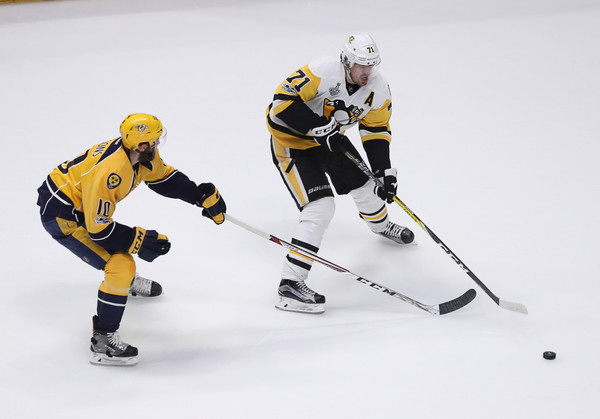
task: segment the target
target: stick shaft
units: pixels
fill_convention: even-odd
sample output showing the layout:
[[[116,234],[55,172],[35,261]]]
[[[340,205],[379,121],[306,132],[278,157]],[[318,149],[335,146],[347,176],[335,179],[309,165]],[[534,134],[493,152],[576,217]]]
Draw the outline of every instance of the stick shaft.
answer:
[[[441,239],[404,203],[395,195],[392,199],[427,233],[459,266],[498,306],[509,310],[527,314],[527,310],[525,306],[519,303],[514,303],[503,301],[491,291]],[[362,160],[358,159],[351,153],[346,150],[345,154],[351,161],[357,165],[362,172],[374,181],[378,186],[383,187],[381,182],[371,171]]]
[[[346,274],[359,282],[385,294],[392,296],[408,303],[430,313],[437,315],[443,315],[459,309],[472,301],[475,296],[474,290],[470,290],[461,296],[453,300],[437,305],[428,305],[420,302],[382,285],[355,274],[345,268],[304,249],[270,234],[262,231],[234,217],[229,214],[225,214],[225,219],[255,234],[279,245],[291,251],[298,253],[307,258],[323,264],[333,270]]]

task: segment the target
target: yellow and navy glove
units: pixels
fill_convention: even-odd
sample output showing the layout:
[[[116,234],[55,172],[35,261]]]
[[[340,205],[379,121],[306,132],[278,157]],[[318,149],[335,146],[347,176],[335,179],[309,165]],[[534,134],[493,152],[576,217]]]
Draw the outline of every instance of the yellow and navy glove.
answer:
[[[135,235],[133,241],[128,250],[129,253],[133,254],[137,253],[140,258],[146,261],[151,262],[159,256],[166,254],[170,250],[171,244],[166,236],[158,233],[154,230],[147,230],[140,227],[135,227]]]
[[[211,183],[203,183],[197,186],[198,192],[198,197],[195,203],[198,207],[203,207],[202,215],[213,220],[217,224],[223,223],[225,219],[224,215],[226,212],[226,205],[217,188]]]

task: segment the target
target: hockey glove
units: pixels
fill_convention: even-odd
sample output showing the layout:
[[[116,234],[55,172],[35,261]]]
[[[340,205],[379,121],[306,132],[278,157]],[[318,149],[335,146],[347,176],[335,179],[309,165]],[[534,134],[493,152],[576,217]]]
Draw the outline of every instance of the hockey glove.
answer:
[[[327,101],[327,105],[333,107],[332,116],[340,125],[347,125],[351,123],[357,118],[360,113],[360,109],[354,105],[347,107],[343,100],[335,100],[331,101]]]
[[[397,190],[397,169],[392,168],[378,170],[374,173],[378,178],[383,186],[383,189],[381,186],[377,186],[376,192],[379,197],[389,203],[392,203]]]
[[[224,215],[226,212],[226,204],[216,187],[211,183],[203,183],[197,186],[198,192],[198,197],[195,203],[198,207],[203,207],[202,215],[213,220],[217,224],[223,223],[225,219]]]
[[[327,124],[322,126],[316,127],[310,130],[309,134],[313,135],[316,142],[325,147],[331,152],[336,151],[341,151],[341,137],[339,127],[336,122],[336,120],[332,118]]]
[[[146,261],[151,262],[159,256],[163,255],[169,252],[171,245],[167,236],[158,233],[154,230],[147,230],[140,227],[135,227],[135,235],[132,243],[128,250],[129,253],[133,254],[137,253],[140,258]]]

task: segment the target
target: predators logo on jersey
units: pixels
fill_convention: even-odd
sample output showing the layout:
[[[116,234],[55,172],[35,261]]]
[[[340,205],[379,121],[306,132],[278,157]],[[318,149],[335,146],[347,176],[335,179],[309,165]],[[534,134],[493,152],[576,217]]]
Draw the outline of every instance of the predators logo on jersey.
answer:
[[[110,174],[107,181],[107,185],[108,189],[113,189],[119,186],[121,182],[121,177],[115,173],[111,173],[113,174]]]

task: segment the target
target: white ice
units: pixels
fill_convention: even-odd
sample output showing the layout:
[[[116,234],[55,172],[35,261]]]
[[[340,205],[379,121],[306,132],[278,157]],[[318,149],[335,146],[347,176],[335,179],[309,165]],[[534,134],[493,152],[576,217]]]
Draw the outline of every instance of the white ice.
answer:
[[[203,1],[79,0],[0,5],[0,128],[4,166],[1,192],[3,297],[0,306],[0,407],[5,418],[179,417],[184,418],[582,418],[597,415],[599,390],[600,200],[600,0],[455,0]],[[264,111],[281,79],[319,55],[337,55],[347,33],[370,31],[382,50],[382,71],[390,82],[394,98],[392,160],[400,172],[398,195],[501,299],[526,304],[529,316],[501,309],[395,204],[388,208],[394,220],[415,230],[419,246],[399,247],[371,234],[359,219],[350,197],[336,197],[337,211],[319,254],[359,274],[429,304],[444,302],[474,287],[479,294],[472,304],[447,316],[436,317],[321,266],[315,266],[308,284],[329,298],[325,315],[305,315],[277,311],[273,305],[285,250],[232,224],[214,225],[194,206],[160,197],[142,185],[120,204],[114,217],[122,223],[152,228],[170,236],[172,252],[150,264],[140,261],[138,271],[162,283],[166,293],[155,301],[130,299],[121,328],[122,338],[140,349],[140,363],[132,368],[98,368],[88,363],[91,322],[102,274],[79,261],[49,237],[39,222],[35,191],[52,168],[97,143],[118,136],[118,125],[129,112],[157,114],[169,131],[168,145],[161,151],[164,159],[197,181],[212,181],[219,187],[233,216],[279,237],[289,239],[298,213],[271,161]],[[554,362],[542,359],[545,350],[558,352]]]

